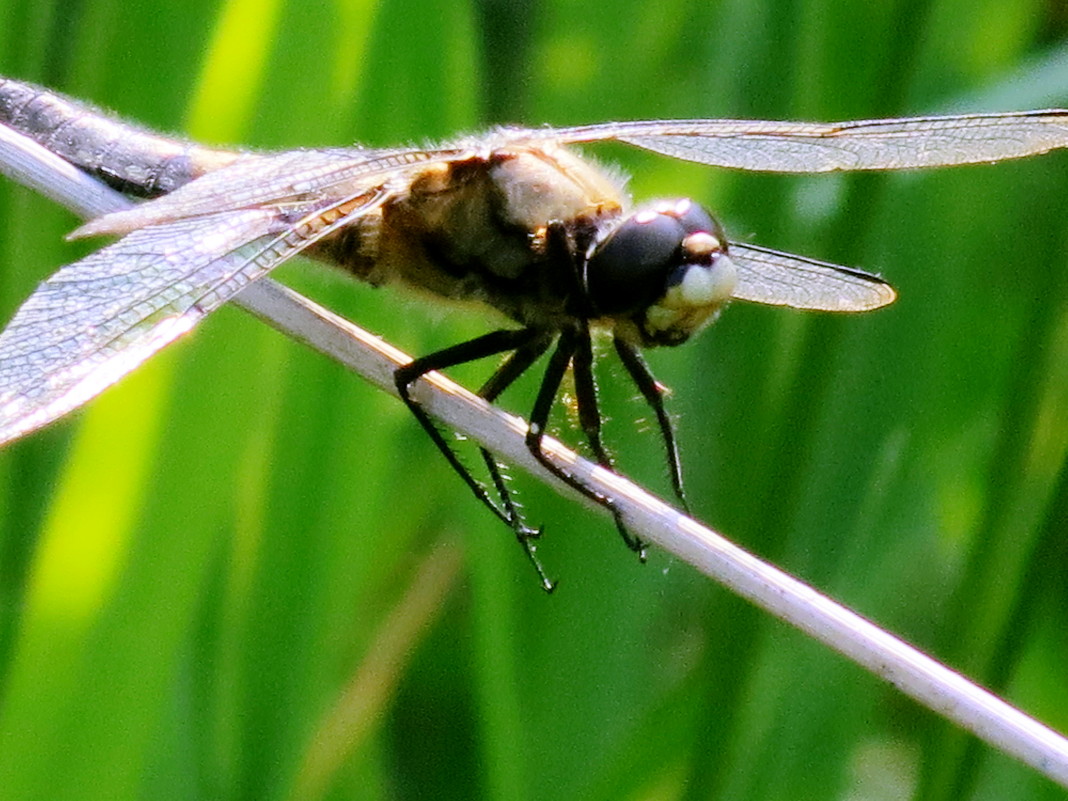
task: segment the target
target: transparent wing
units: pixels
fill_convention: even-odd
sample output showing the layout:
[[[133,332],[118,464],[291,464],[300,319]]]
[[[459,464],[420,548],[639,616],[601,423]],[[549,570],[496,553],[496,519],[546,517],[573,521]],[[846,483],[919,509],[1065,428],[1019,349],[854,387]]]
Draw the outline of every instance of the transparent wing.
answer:
[[[808,173],[848,170],[894,170],[988,162],[1037,154],[1068,146],[1068,110],[1043,110],[1026,112],[815,123],[727,120],[641,121],[599,124],[546,131],[542,135],[565,144],[615,140],[675,158],[718,166],[758,171]]]
[[[193,326],[219,302],[219,284],[225,289],[229,275],[269,238],[274,215],[260,210],[222,215],[216,220],[179,223],[135,232],[124,239],[56,272],[29,297],[0,336],[0,444],[44,425],[83,404]]]
[[[92,220],[73,232],[72,238],[110,234],[122,235],[139,228],[185,218],[231,210],[249,209],[266,205],[299,207],[354,195],[381,184],[386,178],[402,184],[409,168],[432,161],[456,157],[457,150],[380,150],[339,149],[335,150],[299,150],[270,155],[249,157],[205,175],[167,195],[131,208]]]
[[[293,224],[283,223],[276,209],[229,211],[141,229],[75,263],[60,269],[33,293],[0,336],[0,444],[31,432],[80,406],[144,362],[148,357],[195,326],[200,319],[282,262],[386,200],[389,193],[379,190],[311,211]]]
[[[897,296],[894,289],[877,276],[855,269],[745,244],[730,243],[729,254],[738,271],[738,283],[733,296],[737,299],[765,304],[811,310],[838,312],[857,312],[875,309],[893,302]]]

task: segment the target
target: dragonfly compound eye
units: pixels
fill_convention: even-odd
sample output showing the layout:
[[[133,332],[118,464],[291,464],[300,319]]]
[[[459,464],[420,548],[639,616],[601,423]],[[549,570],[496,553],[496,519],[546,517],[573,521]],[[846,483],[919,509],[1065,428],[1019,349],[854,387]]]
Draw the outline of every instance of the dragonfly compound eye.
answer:
[[[736,281],[735,269],[727,255],[727,242],[722,229],[703,208],[688,199],[659,202],[638,210],[626,218],[594,246],[588,259],[586,276],[588,296],[596,314],[628,318],[636,326],[642,345],[668,345],[681,343],[710,321],[732,295]]]

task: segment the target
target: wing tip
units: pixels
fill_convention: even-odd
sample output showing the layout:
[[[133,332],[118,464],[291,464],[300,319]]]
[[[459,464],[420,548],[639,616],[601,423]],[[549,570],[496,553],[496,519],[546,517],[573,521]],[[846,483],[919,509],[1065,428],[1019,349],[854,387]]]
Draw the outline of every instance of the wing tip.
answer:
[[[893,304],[899,297],[898,293],[894,287],[880,278],[876,277],[878,283],[873,286],[874,293],[869,305],[858,311],[873,311],[884,307]]]

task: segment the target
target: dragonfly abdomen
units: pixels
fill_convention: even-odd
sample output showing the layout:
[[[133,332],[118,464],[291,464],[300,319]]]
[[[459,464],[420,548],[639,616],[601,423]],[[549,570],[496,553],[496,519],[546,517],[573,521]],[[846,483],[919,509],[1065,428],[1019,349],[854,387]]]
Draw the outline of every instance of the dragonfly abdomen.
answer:
[[[212,149],[153,133],[114,118],[98,108],[29,83],[0,78],[0,122],[32,139],[42,146],[129,196],[151,198],[168,193],[205,173],[231,163],[240,157],[240,153]]]

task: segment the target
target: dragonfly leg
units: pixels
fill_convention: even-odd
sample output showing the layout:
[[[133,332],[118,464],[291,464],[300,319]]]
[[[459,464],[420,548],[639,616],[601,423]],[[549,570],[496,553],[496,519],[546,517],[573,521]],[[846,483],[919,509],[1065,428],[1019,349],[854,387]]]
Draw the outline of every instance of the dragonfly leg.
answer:
[[[664,389],[654,377],[640,352],[633,346],[615,337],[614,345],[622,363],[633,381],[656,416],[661,437],[665,450],[665,454],[673,490],[684,511],[690,512],[685,494],[680,460],[673,423],[663,403]]]
[[[541,528],[531,528],[526,525],[494,457],[484,447],[480,449],[497,496],[496,501],[462,462],[434,422],[410,395],[410,387],[419,378],[427,373],[512,350],[513,354],[498,368],[479,394],[491,402],[544,352],[551,342],[552,335],[532,329],[501,330],[419,358],[396,370],[394,374],[395,385],[401,398],[450,465],[480,502],[511,528],[538,574],[544,590],[551,592],[556,585],[547,576],[535,553],[534,541],[541,536]]]
[[[530,418],[530,425],[526,439],[528,450],[548,470],[571,488],[609,510],[612,514],[621,537],[628,548],[638,554],[643,562],[646,557],[646,544],[630,532],[612,499],[594,490],[570,472],[552,462],[541,447],[550,412],[567,369],[573,363],[576,385],[576,395],[581,423],[598,463],[606,469],[613,470],[611,460],[604,448],[600,436],[600,420],[592,371],[592,347],[588,330],[584,327],[578,330],[565,331],[561,336],[547,366]]]
[[[553,334],[543,333],[520,345],[494,373],[480,389],[477,395],[492,403],[539,358],[543,355],[553,340]],[[509,491],[499,461],[485,448],[480,446],[480,452],[492,482],[505,509],[509,511],[515,521],[521,520],[521,515]],[[517,528],[513,526],[518,540],[538,574],[545,589],[551,593],[557,583],[548,579],[535,552],[536,548],[535,540],[541,536],[543,528],[531,529],[525,526]]]
[[[575,383],[576,400],[580,423],[592,451],[599,465],[614,472],[613,461],[602,443],[601,434],[602,419],[599,408],[596,385],[593,373],[593,351],[588,327],[583,326],[577,338],[575,352],[571,362]],[[646,558],[646,543],[629,531],[621,517],[612,506],[608,506],[613,515],[618,532],[628,548],[638,554],[643,563]]]

